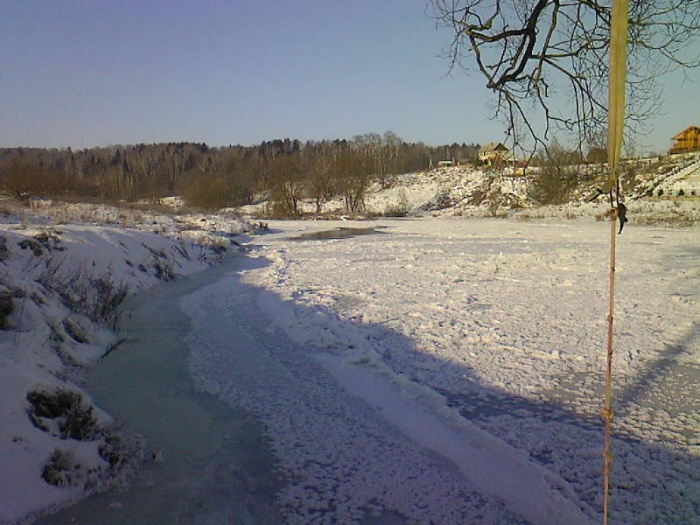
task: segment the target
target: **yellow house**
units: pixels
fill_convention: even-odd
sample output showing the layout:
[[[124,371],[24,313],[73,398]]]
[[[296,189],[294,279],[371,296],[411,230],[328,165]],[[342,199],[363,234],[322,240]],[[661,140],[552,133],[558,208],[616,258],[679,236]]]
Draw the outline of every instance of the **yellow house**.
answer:
[[[672,137],[673,144],[668,154],[685,153],[695,151],[700,151],[700,127],[695,126],[691,126]]]
[[[503,163],[512,162],[513,159],[507,147],[500,143],[493,142],[484,145],[479,149],[478,158],[481,163],[490,166],[496,163]]]

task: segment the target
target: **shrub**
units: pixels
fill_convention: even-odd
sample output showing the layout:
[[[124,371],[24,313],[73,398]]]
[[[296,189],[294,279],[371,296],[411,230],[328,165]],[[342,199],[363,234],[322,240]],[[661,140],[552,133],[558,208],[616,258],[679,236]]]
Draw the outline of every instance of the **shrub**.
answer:
[[[66,307],[75,312],[83,313],[92,321],[112,328],[116,327],[117,315],[117,310],[128,294],[128,285],[116,285],[107,277],[89,277],[83,268],[78,267],[73,269],[69,276],[59,277],[59,270],[63,261],[58,262],[50,264],[38,280],[42,285],[58,294]]]
[[[408,214],[408,208],[407,204],[398,203],[398,204],[386,207],[382,216],[386,217],[390,217],[399,218],[406,217]]]
[[[28,239],[24,239],[17,244],[23,250],[30,249],[34,255],[38,257],[43,254],[43,250],[40,244],[34,240]]]
[[[45,248],[49,251],[57,250],[62,252],[64,248],[60,244],[60,239],[59,235],[63,233],[60,231],[48,230],[44,230],[34,236],[34,239],[41,244]]]
[[[99,446],[98,451],[100,457],[109,463],[111,468],[115,469],[119,469],[122,467],[129,461],[133,454],[133,450],[134,445],[127,442],[118,434],[111,434],[105,438],[104,442]]]
[[[60,389],[52,392],[37,390],[31,391],[26,395],[30,405],[29,416],[32,423],[38,428],[46,432],[51,432],[44,419],[58,420],[59,436],[63,439],[88,440],[94,438],[101,430],[94,415],[93,407],[85,403],[80,393],[73,391]]]
[[[10,293],[0,293],[0,330],[6,330],[9,326],[8,318],[14,309],[13,298]]]
[[[116,324],[116,314],[118,308],[128,295],[128,285],[116,286],[110,280],[102,278],[92,279],[90,283],[94,293],[92,301],[88,306],[85,312],[91,320],[112,327]]]
[[[82,344],[84,343],[88,343],[89,341],[86,336],[82,330],[77,324],[66,318],[63,322],[62,325],[67,334],[75,341]]]
[[[4,236],[0,236],[0,261],[5,260],[9,257],[9,250],[7,246],[7,240]]]
[[[76,462],[72,452],[56,449],[50,457],[48,463],[43,466],[41,476],[48,484],[60,487],[69,487],[77,484],[78,478],[76,470],[80,469],[80,464]]]

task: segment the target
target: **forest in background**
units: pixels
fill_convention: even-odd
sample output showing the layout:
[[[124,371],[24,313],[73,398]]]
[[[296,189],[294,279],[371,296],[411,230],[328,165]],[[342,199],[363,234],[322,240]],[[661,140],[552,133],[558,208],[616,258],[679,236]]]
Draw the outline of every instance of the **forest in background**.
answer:
[[[84,149],[0,148],[0,192],[25,199],[31,196],[106,203],[133,202],[147,199],[155,201],[168,196],[182,196],[190,206],[205,209],[216,209],[250,204],[260,194],[271,202],[271,215],[292,216],[300,214],[299,206],[301,199],[312,199],[319,214],[325,202],[333,198],[342,198],[349,213],[361,211],[364,204],[364,194],[373,181],[387,185],[392,175],[429,169],[439,161],[476,162],[479,144],[457,144],[437,146],[405,142],[391,131],[382,135],[373,133],[355,136],[350,140],[343,139],[303,142],[288,138],[269,141],[253,146],[210,147],[203,143],[192,142],[125,145]]]

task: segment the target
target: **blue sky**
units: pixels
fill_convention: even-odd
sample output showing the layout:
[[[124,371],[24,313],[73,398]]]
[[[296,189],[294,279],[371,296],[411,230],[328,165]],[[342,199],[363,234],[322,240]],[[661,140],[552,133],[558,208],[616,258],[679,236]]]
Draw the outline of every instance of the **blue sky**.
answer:
[[[456,142],[479,143],[503,140],[504,124],[489,119],[492,98],[479,76],[458,71],[448,76],[448,62],[438,57],[451,39],[450,31],[437,29],[427,10],[427,0],[152,0],[66,0],[60,1],[0,0],[0,146],[83,147],[174,141],[206,142],[210,145],[249,144],[285,137],[309,140],[348,138],[361,133],[393,131],[406,141],[421,141],[433,145]],[[699,83],[679,87],[676,79],[665,79],[665,114],[653,120],[654,132],[645,140],[650,149],[666,150],[672,135],[689,125],[700,125],[700,104],[687,101],[697,101]]]

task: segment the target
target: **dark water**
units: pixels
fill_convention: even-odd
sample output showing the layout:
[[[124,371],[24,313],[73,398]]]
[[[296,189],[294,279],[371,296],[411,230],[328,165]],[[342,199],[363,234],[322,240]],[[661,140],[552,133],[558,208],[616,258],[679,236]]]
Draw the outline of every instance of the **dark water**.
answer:
[[[326,230],[317,232],[302,234],[291,239],[296,240],[326,240],[350,238],[362,235],[380,234],[385,233],[372,227],[365,228],[343,227],[339,227],[332,230]]]

